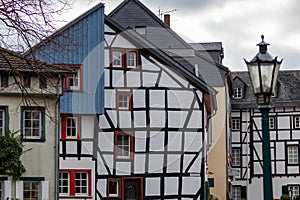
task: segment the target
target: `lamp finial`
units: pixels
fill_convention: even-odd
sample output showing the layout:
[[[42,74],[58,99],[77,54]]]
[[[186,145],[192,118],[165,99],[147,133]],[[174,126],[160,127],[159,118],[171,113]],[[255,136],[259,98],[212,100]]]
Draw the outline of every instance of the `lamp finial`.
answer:
[[[256,45],[259,46],[259,52],[263,54],[265,54],[267,51],[267,47],[269,44],[264,41],[264,35],[262,34],[261,36],[262,42],[261,42],[258,44]]]

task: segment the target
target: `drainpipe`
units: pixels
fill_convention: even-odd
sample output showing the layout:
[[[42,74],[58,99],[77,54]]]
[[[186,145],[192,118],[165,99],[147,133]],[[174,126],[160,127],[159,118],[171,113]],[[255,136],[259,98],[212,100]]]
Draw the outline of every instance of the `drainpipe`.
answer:
[[[59,73],[59,78],[56,87],[56,104],[55,119],[56,123],[55,124],[55,134],[56,132],[55,139],[55,199],[58,200],[59,198],[59,145],[60,127],[60,115],[59,117],[60,109],[60,85],[62,77]]]

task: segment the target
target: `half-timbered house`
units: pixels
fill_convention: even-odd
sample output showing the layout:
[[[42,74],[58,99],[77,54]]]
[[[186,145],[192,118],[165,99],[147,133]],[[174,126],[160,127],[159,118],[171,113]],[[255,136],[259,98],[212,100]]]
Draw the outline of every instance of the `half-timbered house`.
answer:
[[[228,179],[231,174],[230,166],[228,166],[228,156],[229,154],[227,150],[229,146],[230,130],[228,124],[230,113],[230,107],[231,77],[228,69],[222,65],[222,60],[224,56],[222,45],[220,42],[208,43],[188,43],[171,29],[172,20],[169,14],[165,15],[163,21],[143,4],[137,0],[125,0],[108,15],[125,29],[130,29],[134,30],[153,44],[162,51],[178,62],[192,73],[194,73],[217,91],[216,99],[218,106],[218,111],[212,119],[212,127],[211,131],[208,135],[208,142],[210,147],[207,161],[210,174],[208,179],[211,184],[210,192],[218,198],[223,199],[229,194]]]
[[[81,83],[77,77],[82,77],[83,89],[76,92],[70,87],[72,98],[64,97],[61,102],[61,119],[62,123],[60,152],[60,198],[97,199],[204,199],[205,181],[207,177],[206,158],[209,136],[211,132],[211,115],[216,112],[215,90],[204,81],[202,75],[195,73],[194,65],[184,65],[150,42],[134,30],[125,29],[109,17],[105,17],[105,41],[96,45],[104,49],[102,58],[101,49],[94,54],[99,60],[94,60],[87,65],[81,64],[82,60],[76,60],[81,53],[80,47],[93,41],[101,41],[101,31],[92,25],[102,18],[94,15],[100,7],[96,7],[72,22],[57,33],[47,41],[41,43],[36,49],[36,55],[40,60],[45,52],[51,56],[49,62],[73,67],[78,65],[82,66],[82,72],[73,78],[67,78],[66,83]],[[105,110],[92,114],[75,112],[78,106],[93,106],[88,99],[83,100],[75,98],[74,93],[86,92],[85,87],[95,76],[104,81],[104,101],[99,102],[99,98],[94,103]],[[56,43],[65,43],[66,39],[72,38],[71,32],[77,30],[86,30],[75,35],[83,40],[76,40],[80,45],[71,46],[69,51],[56,47],[54,52],[51,48]],[[104,63],[104,79],[97,71],[91,74],[84,69],[102,68]],[[80,131],[80,138],[63,138]],[[75,119],[78,115],[82,125],[78,126]],[[59,37],[60,33],[67,37]],[[67,112],[70,107],[72,112]],[[86,144],[92,142],[90,146]]]
[[[256,101],[249,77],[248,72],[233,72],[233,83],[232,116],[231,124],[232,132],[232,163],[233,167],[237,173],[233,185],[233,199],[261,199],[263,195],[262,146],[262,137],[261,114],[257,107]],[[274,198],[279,199],[282,194],[295,195],[299,194],[300,184],[299,150],[300,146],[299,118],[300,112],[300,101],[298,84],[300,80],[300,72],[295,70],[290,71],[280,71],[275,93],[273,97],[272,106],[269,122],[270,132],[271,162],[273,182],[273,194]]]
[[[211,126],[210,115],[215,112],[213,103],[214,91],[200,78],[152,44],[134,30],[125,30],[107,16],[105,22],[105,98],[104,115],[99,116],[99,123],[98,146],[95,150],[98,169],[97,173],[99,197],[105,199],[204,199],[204,186],[206,171],[205,163],[207,138],[209,130]]]

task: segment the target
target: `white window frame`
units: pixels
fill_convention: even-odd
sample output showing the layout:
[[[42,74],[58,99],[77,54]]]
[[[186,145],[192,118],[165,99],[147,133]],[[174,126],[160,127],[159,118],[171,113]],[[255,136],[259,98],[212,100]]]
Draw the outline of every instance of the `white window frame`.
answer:
[[[241,166],[241,149],[239,148],[232,148],[232,166],[239,167]]]
[[[241,127],[240,118],[237,118],[233,117],[232,120],[232,130],[235,131],[240,130]]]
[[[300,116],[294,116],[294,128],[300,128]]]
[[[269,119],[269,128],[270,130],[275,129],[275,117],[270,116]]]
[[[137,68],[137,53],[134,51],[128,51],[126,54],[127,62],[126,67],[129,69],[133,69]]]
[[[30,191],[30,194],[31,194],[32,191],[34,191],[38,193],[37,197],[39,198],[41,195],[41,187],[40,183],[41,185],[40,181],[23,181],[23,200],[30,200],[32,196],[30,195],[31,196],[27,198],[25,196],[25,192],[28,191]],[[26,183],[29,183],[30,184],[30,188],[29,190],[25,190],[26,187],[25,186]],[[37,182],[37,188],[33,188],[33,184],[36,184]]]
[[[292,192],[292,196],[294,197],[298,195],[299,195],[300,190],[299,192],[300,188],[299,185],[288,185],[288,188],[289,194],[291,190]]]
[[[78,137],[78,117],[77,117],[71,116],[73,117],[66,117],[66,138],[69,139],[77,139]],[[70,132],[72,133],[72,129],[75,129],[75,135],[68,135],[69,131]],[[70,119],[71,120],[74,121],[70,124],[68,124]]]
[[[299,146],[297,145],[291,145],[287,146],[287,152],[288,165],[295,165],[299,164]]]
[[[38,110],[36,110],[24,109],[23,112],[23,120],[22,118],[23,124],[23,138],[26,139],[41,139],[42,135],[43,128],[42,115],[43,115],[42,111]],[[34,130],[38,130],[38,135],[34,135],[33,132]],[[26,121],[30,121],[30,126],[26,127]],[[30,118],[26,118],[26,114],[27,112],[30,113]],[[26,131],[30,130],[30,135],[26,135]],[[32,116],[36,113],[38,114],[38,118],[35,118],[35,116]],[[38,127],[34,127],[34,125],[37,121],[38,123]]]
[[[5,110],[4,109],[0,109],[0,119],[2,126],[0,126],[0,136],[4,136],[5,134],[5,127],[6,129],[5,124],[6,126],[5,122],[6,124],[5,120],[6,122],[5,117],[6,117],[5,114]]]
[[[123,51],[117,50],[113,50],[112,53],[112,67],[118,68],[122,68],[123,62]]]
[[[71,74],[73,75],[69,77],[69,86],[70,90],[79,90],[81,87],[81,68],[74,68],[74,69],[76,72],[76,74]],[[76,83],[78,84],[73,84]]]
[[[117,109],[120,110],[130,110],[131,108],[131,97],[132,93],[128,91],[129,92],[125,91],[118,91],[117,94],[117,99],[116,101],[117,105]]]
[[[118,134],[117,137],[117,158],[122,159],[126,159],[130,158],[131,150],[130,152],[131,146],[131,138],[130,138],[131,136],[127,134]],[[121,144],[118,143],[119,139],[119,137],[123,137],[122,138]],[[128,140],[128,142],[125,141],[125,138],[129,139]],[[118,153],[121,152],[121,154]]]
[[[89,188],[89,174],[86,172],[75,172],[75,192],[75,196],[88,196]],[[86,175],[86,179],[82,179],[82,175],[84,174]],[[77,188],[81,188],[81,192],[76,192]],[[84,188],[86,189],[86,193],[82,192],[83,187]],[[76,176],[78,174],[80,174],[79,180]],[[86,183],[86,185],[83,185],[84,180]],[[78,182],[82,184],[78,185],[76,183],[78,183]]]
[[[243,88],[239,87],[235,88],[233,90],[234,95],[233,93],[233,98],[236,99],[242,99],[243,95]]]
[[[108,187],[108,197],[118,197],[121,195],[119,193],[120,189],[120,185],[119,184],[120,180],[114,179],[112,180],[108,180],[108,184],[113,183],[111,182],[116,183],[116,193],[110,193],[110,189],[109,191],[110,188],[110,184]]]
[[[70,194],[70,173],[68,172],[60,172],[59,177],[60,175],[59,180],[59,195],[64,196],[69,196]],[[65,188],[66,186],[68,190],[67,193],[60,192],[64,190],[62,189]],[[67,179],[66,179],[62,177],[62,174],[67,174]],[[64,185],[64,181],[65,181],[67,180],[67,185]]]
[[[232,200],[241,200],[241,187],[239,186],[233,186],[232,189]]]

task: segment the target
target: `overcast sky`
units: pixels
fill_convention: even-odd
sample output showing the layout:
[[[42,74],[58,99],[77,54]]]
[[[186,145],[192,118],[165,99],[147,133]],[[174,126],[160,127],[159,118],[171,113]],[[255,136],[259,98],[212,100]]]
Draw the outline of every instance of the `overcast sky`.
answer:
[[[176,11],[170,12],[171,16],[171,28],[189,42],[222,42],[224,50],[225,57],[222,63],[232,71],[243,70],[247,70],[243,58],[250,61],[258,51],[256,44],[261,41],[260,35],[265,34],[265,41],[271,44],[268,49],[273,56],[278,56],[279,59],[284,58],[281,69],[300,69],[300,0],[139,0],[153,12],[158,15],[158,9],[162,12],[167,12],[176,9]],[[98,3],[101,2],[105,4],[105,13],[107,14],[124,0],[75,0],[73,7],[66,16],[68,21],[75,18]]]

